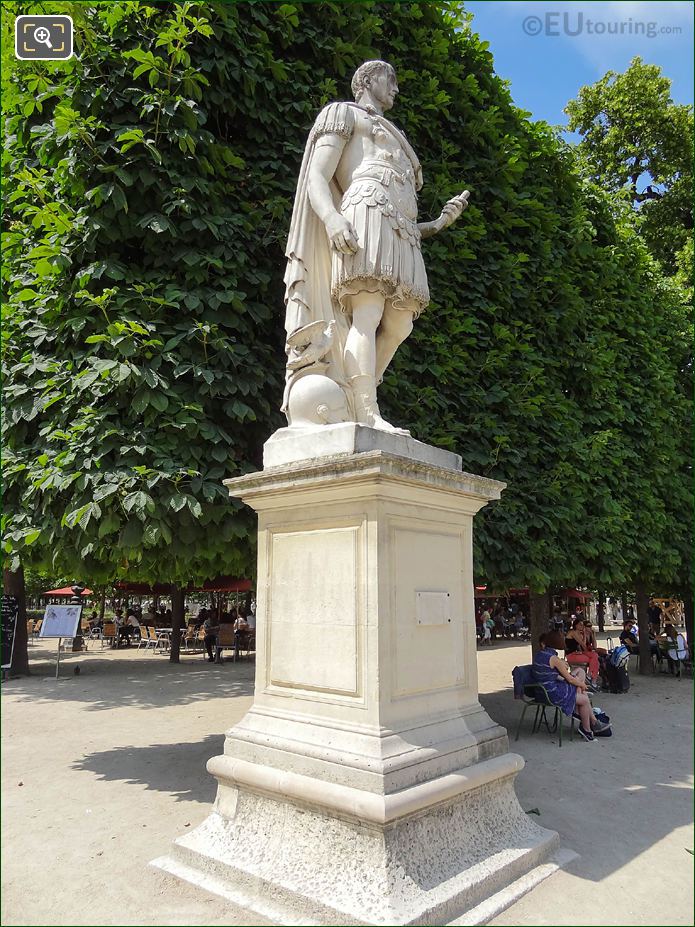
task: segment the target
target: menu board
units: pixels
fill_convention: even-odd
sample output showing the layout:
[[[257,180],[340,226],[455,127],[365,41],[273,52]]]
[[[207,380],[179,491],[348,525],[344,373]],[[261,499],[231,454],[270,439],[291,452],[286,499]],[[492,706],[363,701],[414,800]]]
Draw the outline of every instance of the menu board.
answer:
[[[82,605],[48,605],[46,608],[41,629],[39,634],[40,638],[74,638],[77,634],[82,609]]]
[[[9,669],[11,665],[13,652],[19,607],[19,603],[16,597],[8,595],[2,595],[1,609],[2,619],[2,639],[1,648],[2,670]]]

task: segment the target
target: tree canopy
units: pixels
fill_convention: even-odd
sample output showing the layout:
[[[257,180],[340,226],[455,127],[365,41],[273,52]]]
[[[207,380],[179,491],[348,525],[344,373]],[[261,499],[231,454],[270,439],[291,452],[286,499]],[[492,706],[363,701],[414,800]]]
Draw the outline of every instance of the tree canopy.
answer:
[[[492,56],[457,3],[183,3],[50,4],[75,17],[79,56],[66,63],[12,62],[5,99],[5,455],[7,554],[95,582],[120,577],[177,582],[251,569],[254,531],[251,515],[227,498],[221,479],[259,467],[261,444],[279,424],[283,365],[283,254],[303,145],[317,111],[329,100],[349,98],[351,72],[365,59],[381,57],[394,63],[401,92],[391,116],[405,130],[424,166],[421,215],[435,216],[448,196],[471,189],[471,205],[458,225],[424,245],[433,301],[394,360],[381,391],[385,413],[420,439],[462,453],[465,468],[509,482],[501,501],[476,519],[476,571],[492,582],[533,585],[624,582],[650,560],[664,582],[674,582],[683,560],[672,540],[687,522],[671,462],[682,451],[683,401],[673,357],[683,350],[679,297],[610,195],[580,170],[573,149],[513,105],[509,87],[494,72]],[[40,11],[41,4],[4,4],[4,29],[10,12]]]
[[[592,176],[614,191],[625,189],[634,204],[639,207],[640,228],[651,253],[662,262],[669,273],[674,273],[685,256],[680,257],[686,245],[692,248],[693,210],[693,106],[674,103],[671,94],[671,81],[663,75],[659,66],[645,63],[637,56],[623,74],[609,71],[596,83],[581,89],[576,100],[570,101],[566,107],[570,130],[577,131],[582,137],[578,149]]]

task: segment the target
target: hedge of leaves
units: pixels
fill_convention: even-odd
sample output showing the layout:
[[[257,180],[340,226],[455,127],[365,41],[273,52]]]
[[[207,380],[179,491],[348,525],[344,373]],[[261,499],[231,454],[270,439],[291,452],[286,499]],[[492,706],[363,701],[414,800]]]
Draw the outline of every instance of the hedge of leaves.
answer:
[[[11,28],[9,12],[72,12],[80,55],[68,63],[13,63],[5,92],[6,254],[6,473],[9,506],[6,551],[96,580],[120,577],[181,581],[249,569],[253,559],[254,519],[224,494],[221,478],[259,467],[262,442],[279,425],[283,367],[283,253],[301,154],[314,115],[329,100],[348,98],[351,73],[362,60],[381,56],[396,65],[401,92],[391,116],[406,132],[424,164],[421,216],[435,216],[446,198],[468,187],[472,204],[456,226],[424,244],[433,301],[396,358],[381,390],[383,411],[422,440],[461,452],[466,469],[509,481],[503,500],[477,517],[476,569],[489,580],[544,588],[550,583],[620,583],[640,575],[665,584],[679,581],[688,506],[674,472],[685,418],[674,354],[684,355],[682,313],[676,294],[602,191],[580,180],[572,154],[547,127],[515,108],[507,85],[495,76],[488,45],[472,32],[459,5],[440,3],[121,3],[4,5],[4,30]]]

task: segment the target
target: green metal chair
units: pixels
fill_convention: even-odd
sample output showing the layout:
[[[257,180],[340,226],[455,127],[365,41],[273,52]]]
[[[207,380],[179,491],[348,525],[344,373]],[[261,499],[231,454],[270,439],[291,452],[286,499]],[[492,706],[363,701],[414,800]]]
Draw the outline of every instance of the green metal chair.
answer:
[[[532,681],[531,665],[519,667],[513,669],[514,693],[516,699],[523,701],[524,705],[518,722],[514,741],[518,741],[522,724],[526,713],[529,708],[535,708],[535,715],[531,733],[534,734],[544,726],[549,734],[558,733],[559,747],[562,747],[563,731],[563,711],[551,702],[546,689],[543,685]],[[573,739],[575,718],[571,717],[570,722],[570,740]],[[551,722],[548,715],[549,708],[553,713]]]

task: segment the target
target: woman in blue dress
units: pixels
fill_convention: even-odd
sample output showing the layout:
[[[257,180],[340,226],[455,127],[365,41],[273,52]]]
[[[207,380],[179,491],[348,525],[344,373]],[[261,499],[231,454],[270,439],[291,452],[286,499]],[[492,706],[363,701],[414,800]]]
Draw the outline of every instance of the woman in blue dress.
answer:
[[[578,667],[571,672],[568,663],[559,657],[555,648],[562,648],[565,642],[561,632],[554,631],[542,634],[539,641],[541,650],[535,655],[532,667],[532,671],[535,681],[544,686],[552,704],[560,708],[564,714],[578,716],[580,720],[579,733],[586,741],[594,741],[593,729],[601,730],[604,726],[595,718],[587,691],[585,671]]]

